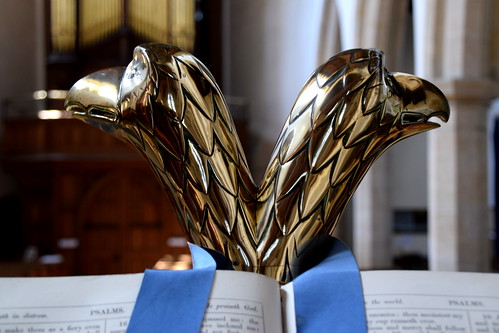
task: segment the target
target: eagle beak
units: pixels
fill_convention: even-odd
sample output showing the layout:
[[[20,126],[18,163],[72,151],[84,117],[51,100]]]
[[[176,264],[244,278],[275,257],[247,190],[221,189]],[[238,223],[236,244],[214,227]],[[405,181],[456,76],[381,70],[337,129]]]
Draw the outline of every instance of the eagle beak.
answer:
[[[105,127],[117,123],[120,118],[119,108],[118,103],[120,83],[124,73],[125,67],[115,67],[93,73],[77,81],[69,91],[65,102],[65,106],[67,110],[72,112],[73,117],[84,121],[90,124],[101,128],[107,131]]]
[[[430,122],[430,119],[435,117],[439,119],[443,122],[447,122],[450,115],[450,110],[448,102],[443,93],[433,84],[421,78],[411,75],[399,73],[394,73],[393,77],[397,83],[394,86],[395,94],[399,96],[402,104],[402,109],[401,122],[403,126],[415,125],[420,130],[429,130],[440,126],[438,123]]]

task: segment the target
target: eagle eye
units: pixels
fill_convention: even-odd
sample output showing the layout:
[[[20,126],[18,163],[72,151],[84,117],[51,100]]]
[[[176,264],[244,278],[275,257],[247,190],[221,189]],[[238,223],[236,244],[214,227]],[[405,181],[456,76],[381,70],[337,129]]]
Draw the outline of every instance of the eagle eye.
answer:
[[[385,80],[386,84],[391,92],[392,92],[392,94],[400,96],[403,90],[398,81],[394,78],[392,74],[386,71],[385,72]]]
[[[148,74],[148,70],[145,62],[140,58],[138,58],[129,63],[125,71],[121,84],[121,96],[125,95],[130,92],[137,87],[138,87],[145,81]]]

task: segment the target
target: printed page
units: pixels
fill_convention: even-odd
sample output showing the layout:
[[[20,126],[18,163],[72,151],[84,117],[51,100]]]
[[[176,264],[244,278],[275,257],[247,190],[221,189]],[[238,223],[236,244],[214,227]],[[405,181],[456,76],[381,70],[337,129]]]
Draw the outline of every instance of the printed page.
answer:
[[[38,278],[0,278],[0,332],[40,332],[115,333],[125,333],[141,283],[143,274],[128,274],[121,275]]]
[[[281,307],[280,299],[279,284],[275,280],[265,276],[246,272],[232,271],[216,271],[214,285],[211,292],[209,301],[201,329],[201,333],[244,333],[248,332],[271,333],[275,333],[282,332]]]
[[[30,332],[125,333],[144,274],[38,278],[0,278],[0,332]],[[229,271],[217,271],[201,332],[237,333],[252,332],[269,333],[282,332],[281,313],[278,283],[273,279],[260,275],[250,273]]]
[[[361,273],[364,290],[368,327],[370,333],[433,332],[499,332],[499,274],[413,271],[367,271]]]

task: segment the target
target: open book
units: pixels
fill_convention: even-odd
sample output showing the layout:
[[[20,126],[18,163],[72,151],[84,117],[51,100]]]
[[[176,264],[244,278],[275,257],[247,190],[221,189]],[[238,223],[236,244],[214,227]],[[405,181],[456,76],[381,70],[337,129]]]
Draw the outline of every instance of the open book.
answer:
[[[414,332],[499,332],[499,274],[408,271],[367,271],[361,272],[369,332],[377,333]],[[125,332],[141,284],[142,274],[120,275],[40,278],[0,278],[0,333],[37,332],[71,332],[112,333]],[[232,271],[216,271],[214,283],[205,315],[201,332],[295,332],[293,293],[293,283],[281,287],[276,281],[262,275]],[[326,330],[334,332],[334,327]]]

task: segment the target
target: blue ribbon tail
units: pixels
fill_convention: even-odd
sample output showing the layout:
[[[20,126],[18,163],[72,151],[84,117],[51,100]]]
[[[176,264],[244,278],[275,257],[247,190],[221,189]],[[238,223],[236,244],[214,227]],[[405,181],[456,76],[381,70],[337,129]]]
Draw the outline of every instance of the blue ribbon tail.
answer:
[[[160,332],[199,332],[201,327],[205,311],[212,286],[216,267],[216,262],[212,256],[202,248],[195,245],[189,244],[193,258],[194,269],[182,271],[156,270],[146,270],[133,312],[126,332],[132,333],[145,332],[151,333]]]
[[[364,299],[359,269],[353,255],[344,243],[333,237],[328,236],[321,238],[321,250],[328,249],[326,258],[312,268],[302,272],[293,281],[297,331],[305,333],[312,332],[367,332],[367,328]]]

